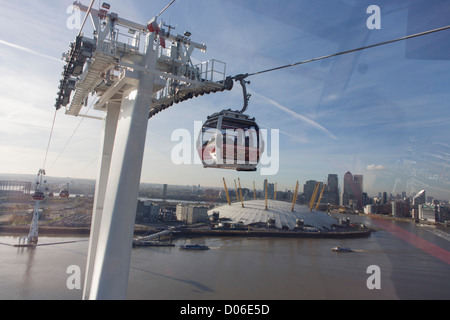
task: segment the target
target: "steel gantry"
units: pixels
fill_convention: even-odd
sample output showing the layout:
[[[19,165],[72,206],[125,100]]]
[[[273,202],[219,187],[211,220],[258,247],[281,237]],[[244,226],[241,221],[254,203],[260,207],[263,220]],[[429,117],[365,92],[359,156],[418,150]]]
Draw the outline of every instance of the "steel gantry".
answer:
[[[213,59],[194,66],[190,56],[195,49],[206,50],[206,45],[191,41],[189,33],[174,35],[163,29],[163,23],[158,23],[157,16],[144,25],[124,19],[117,14],[109,11],[109,5],[104,4],[100,10],[74,2],[78,8],[89,16],[94,28],[93,38],[86,37],[80,32],[64,57],[66,61],[55,106],[57,110],[64,106],[68,115],[78,116],[82,107],[86,105],[89,94],[96,94],[98,98],[93,109],[104,111],[102,136],[90,238],[83,295],[83,299],[126,299],[136,209],[148,119],[174,104],[200,95],[232,89],[232,79],[225,76],[225,63]]]

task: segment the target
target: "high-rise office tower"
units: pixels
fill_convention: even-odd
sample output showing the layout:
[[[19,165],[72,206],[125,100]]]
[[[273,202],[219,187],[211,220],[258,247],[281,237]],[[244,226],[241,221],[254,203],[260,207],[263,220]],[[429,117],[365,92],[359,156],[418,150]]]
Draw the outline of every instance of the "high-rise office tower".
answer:
[[[343,204],[344,205],[349,205],[353,207],[358,209],[362,208],[363,181],[363,175],[356,175],[354,176],[348,171],[344,176]]]
[[[303,187],[303,195],[306,202],[308,204],[312,196],[317,182],[314,180],[309,180],[307,181],[306,181]]]
[[[338,175],[336,174],[329,174],[328,177],[327,195],[327,199],[328,203],[333,204],[339,205],[339,192]]]
[[[357,201],[358,205],[358,207],[362,209],[363,205],[363,175],[359,175],[355,174],[354,177],[355,193],[355,197]]]

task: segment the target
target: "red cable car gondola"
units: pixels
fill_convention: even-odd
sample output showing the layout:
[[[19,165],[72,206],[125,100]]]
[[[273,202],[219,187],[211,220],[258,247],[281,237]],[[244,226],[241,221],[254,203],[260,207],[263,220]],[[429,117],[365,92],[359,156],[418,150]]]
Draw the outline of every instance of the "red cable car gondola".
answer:
[[[250,82],[244,80],[247,75],[239,75],[234,78],[241,83],[243,90],[244,102],[244,106],[241,111],[223,110],[208,117],[202,127],[202,130],[197,141],[197,149],[201,160],[205,168],[216,168],[231,169],[241,171],[255,171],[264,147],[264,143],[260,135],[260,129],[254,119],[242,113],[247,109],[249,96],[247,93],[245,84]]]
[[[70,194],[69,191],[69,183],[66,183],[67,187],[66,188],[62,188],[60,191],[59,196],[61,198],[68,198]]]
[[[35,187],[35,191],[32,196],[32,199],[36,201],[40,201],[44,200],[45,196],[44,192],[42,191],[40,185],[42,185],[42,176],[46,174],[44,169],[40,169],[38,173]],[[44,180],[44,185],[46,182],[46,180]]]
[[[44,192],[37,190],[36,190],[33,195],[33,197],[32,195],[33,200],[40,201],[44,200],[45,196],[44,197]]]
[[[62,198],[68,198],[69,196],[69,191],[65,189],[63,189],[62,191],[61,189],[59,196]]]

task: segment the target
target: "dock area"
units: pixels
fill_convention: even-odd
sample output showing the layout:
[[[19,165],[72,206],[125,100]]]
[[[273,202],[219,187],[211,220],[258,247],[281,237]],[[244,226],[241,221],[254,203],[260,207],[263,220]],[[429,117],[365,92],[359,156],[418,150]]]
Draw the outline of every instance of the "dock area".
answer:
[[[224,229],[216,230],[209,228],[184,228],[178,232],[177,236],[210,236],[214,237],[221,236],[230,236],[253,237],[268,237],[291,238],[351,238],[366,237],[370,236],[372,230],[368,228],[362,228],[353,230],[337,231],[313,231],[293,230],[267,229],[259,228],[248,230],[240,230]]]
[[[133,241],[133,247],[173,247],[176,245],[172,243],[164,241]]]

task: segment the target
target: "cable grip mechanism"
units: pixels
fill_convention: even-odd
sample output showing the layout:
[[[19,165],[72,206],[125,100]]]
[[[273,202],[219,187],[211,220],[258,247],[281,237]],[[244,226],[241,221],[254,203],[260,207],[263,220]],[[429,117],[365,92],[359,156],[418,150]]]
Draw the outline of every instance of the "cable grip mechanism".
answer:
[[[248,106],[248,102],[250,97],[251,97],[251,94],[248,94],[247,91],[246,84],[250,84],[250,81],[247,81],[244,79],[248,77],[248,73],[246,74],[240,74],[233,77],[236,81],[239,81],[242,87],[243,91],[243,95],[244,103],[243,108],[238,112],[240,113],[244,113],[246,110]]]

